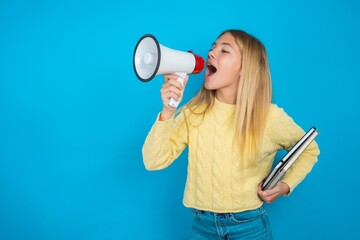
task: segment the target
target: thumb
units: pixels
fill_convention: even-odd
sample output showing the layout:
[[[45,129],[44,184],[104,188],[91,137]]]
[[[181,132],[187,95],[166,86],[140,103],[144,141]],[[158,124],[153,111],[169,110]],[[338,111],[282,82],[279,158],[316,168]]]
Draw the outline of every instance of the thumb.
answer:
[[[184,81],[183,85],[185,89],[185,87],[188,81],[189,77],[188,75],[185,75]]]
[[[258,188],[257,191],[258,195],[261,195],[262,196],[264,191],[262,189],[262,182],[258,184]]]

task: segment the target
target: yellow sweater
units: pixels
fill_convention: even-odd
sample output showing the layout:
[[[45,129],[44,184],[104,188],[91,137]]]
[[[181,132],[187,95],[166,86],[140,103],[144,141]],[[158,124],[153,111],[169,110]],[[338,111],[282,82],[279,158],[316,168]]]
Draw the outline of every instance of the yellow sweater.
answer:
[[[147,137],[143,147],[143,157],[146,170],[158,170],[168,167],[188,145],[188,172],[183,201],[185,206],[202,210],[223,213],[244,211],[260,207],[262,202],[257,195],[257,186],[269,174],[277,150],[291,148],[305,133],[282,109],[272,104],[270,110],[260,156],[254,164],[250,164],[240,157],[240,149],[236,144],[232,120],[235,110],[235,105],[226,104],[216,100],[213,109],[205,115],[204,120],[202,116],[190,115],[188,110],[181,112],[178,116],[166,121],[156,120]],[[290,186],[291,192],[300,183],[316,162],[320,152],[316,143],[314,141],[293,165],[291,169],[282,180]]]

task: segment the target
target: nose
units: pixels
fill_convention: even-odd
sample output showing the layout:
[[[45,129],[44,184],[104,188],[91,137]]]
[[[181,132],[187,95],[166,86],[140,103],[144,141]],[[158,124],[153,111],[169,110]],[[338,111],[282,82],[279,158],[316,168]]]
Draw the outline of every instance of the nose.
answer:
[[[209,58],[215,59],[215,57],[214,50],[210,50],[208,53]]]

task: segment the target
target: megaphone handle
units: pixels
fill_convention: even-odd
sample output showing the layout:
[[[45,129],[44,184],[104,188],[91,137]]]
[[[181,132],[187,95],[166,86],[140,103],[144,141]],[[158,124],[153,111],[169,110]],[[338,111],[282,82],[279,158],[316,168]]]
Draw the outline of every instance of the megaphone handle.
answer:
[[[177,72],[174,74],[178,76],[177,81],[183,85],[184,84],[184,80],[186,76],[186,73],[183,73]],[[177,108],[179,104],[180,101],[175,101],[175,99],[171,98],[169,104],[170,107]]]

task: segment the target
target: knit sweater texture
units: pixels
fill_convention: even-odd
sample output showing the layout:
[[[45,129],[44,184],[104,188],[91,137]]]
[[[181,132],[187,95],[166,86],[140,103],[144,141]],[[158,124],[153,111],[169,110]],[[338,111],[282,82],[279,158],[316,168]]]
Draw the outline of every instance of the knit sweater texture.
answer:
[[[232,121],[235,111],[235,105],[223,103],[216,99],[213,108],[203,116],[191,114],[188,109],[183,110],[180,114],[166,121],[161,121],[157,118],[146,139],[142,150],[145,167],[149,170],[157,170],[164,169],[177,159],[184,149],[188,146],[188,169],[186,185],[184,193],[183,204],[187,207],[208,211],[223,213],[240,212],[258,208],[263,204],[257,193],[258,184],[263,181],[270,171],[277,151],[283,149],[289,149],[306,133],[284,111],[275,104],[271,105],[259,157],[252,163],[243,156],[236,140],[235,129]],[[312,169],[320,152],[317,144],[314,140],[295,162],[282,181],[288,185],[291,193],[294,189]]]

